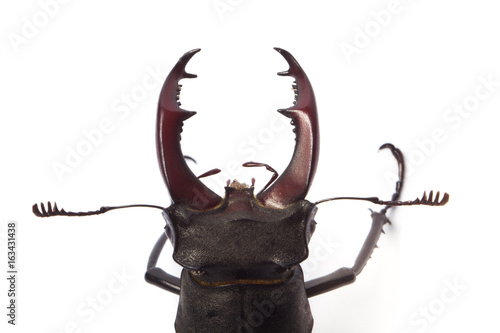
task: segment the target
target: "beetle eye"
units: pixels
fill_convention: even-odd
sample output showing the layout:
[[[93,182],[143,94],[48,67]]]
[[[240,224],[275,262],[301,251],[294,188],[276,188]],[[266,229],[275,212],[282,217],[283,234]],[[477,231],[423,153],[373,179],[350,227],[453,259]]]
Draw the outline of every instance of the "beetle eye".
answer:
[[[168,238],[171,240],[173,239],[173,232],[170,226],[170,225],[167,224],[165,227],[165,232]]]
[[[317,224],[313,219],[312,221],[308,223],[306,234],[307,243],[308,242],[309,242],[316,228],[316,224]]]

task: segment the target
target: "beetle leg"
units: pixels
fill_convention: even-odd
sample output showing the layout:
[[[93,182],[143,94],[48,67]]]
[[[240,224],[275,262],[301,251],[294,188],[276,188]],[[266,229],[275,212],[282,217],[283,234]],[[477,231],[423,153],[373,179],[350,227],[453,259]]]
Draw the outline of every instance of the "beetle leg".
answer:
[[[356,276],[360,274],[373,253],[381,233],[383,233],[383,227],[386,223],[390,223],[384,212],[372,212],[372,226],[360,252],[358,255],[352,268],[346,267],[341,268],[328,275],[309,281],[305,283],[307,297],[312,297],[344,286],[355,282]]]
[[[180,278],[169,274],[160,268],[156,266],[159,257],[165,243],[168,238],[167,234],[164,232],[160,237],[154,247],[151,253],[147,266],[147,271],[145,275],[145,280],[149,283],[166,290],[178,295],[180,294]]]
[[[305,283],[306,294],[308,298],[316,296],[350,284],[354,283],[356,279],[356,275],[352,269],[353,268],[342,267],[334,272],[319,278],[314,279],[306,282]]]
[[[352,268],[344,267],[339,269],[328,275],[306,282],[306,292],[308,297],[315,296],[338,288],[354,282],[356,278],[362,271],[377,245],[381,233],[384,233],[383,226],[391,223],[386,214],[387,210],[393,206],[387,205],[379,212],[372,212],[372,226]],[[404,176],[404,158],[402,152],[392,144],[388,143],[381,146],[380,149],[389,148],[398,163],[398,175],[399,179],[396,183],[396,187],[395,192],[392,197],[392,201],[396,201],[399,197],[402,189]]]
[[[359,275],[365,266],[370,257],[377,245],[381,233],[384,233],[383,227],[386,223],[388,224],[392,223],[390,221],[382,210],[381,212],[372,212],[372,225],[367,237],[364,243],[360,252],[357,257],[354,265],[352,268],[355,274]]]
[[[380,150],[384,149],[389,148],[391,151],[398,164],[398,180],[396,183],[396,188],[394,193],[390,201],[396,201],[399,199],[403,185],[405,169],[404,158],[402,152],[391,143],[387,143],[382,145],[379,149]],[[386,212],[391,206],[387,205],[381,212]]]

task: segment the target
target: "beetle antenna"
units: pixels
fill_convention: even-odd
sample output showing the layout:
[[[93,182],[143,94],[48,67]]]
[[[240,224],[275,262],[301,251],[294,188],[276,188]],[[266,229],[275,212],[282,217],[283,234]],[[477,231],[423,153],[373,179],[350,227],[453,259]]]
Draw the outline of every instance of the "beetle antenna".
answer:
[[[377,197],[337,197],[325,199],[315,202],[316,205],[321,203],[338,200],[355,200],[368,201],[374,203],[374,204],[385,205],[389,208],[395,206],[423,205],[432,206],[444,206],[449,200],[449,194],[445,192],[441,200],[440,197],[440,192],[438,191],[435,198],[434,197],[433,191],[430,191],[429,196],[424,192],[423,196],[412,201],[399,201],[393,200],[387,201],[381,200]]]
[[[164,207],[154,205],[140,204],[129,205],[117,206],[102,206],[99,210],[93,211],[81,212],[77,212],[65,211],[63,208],[59,209],[54,201],[54,206],[48,201],[46,210],[44,203],[41,203],[40,206],[41,210],[39,209],[38,204],[34,204],[32,208],[33,213],[38,217],[66,216],[86,216],[97,215],[105,213],[109,211],[117,209],[138,207],[155,208],[159,209],[164,210]]]

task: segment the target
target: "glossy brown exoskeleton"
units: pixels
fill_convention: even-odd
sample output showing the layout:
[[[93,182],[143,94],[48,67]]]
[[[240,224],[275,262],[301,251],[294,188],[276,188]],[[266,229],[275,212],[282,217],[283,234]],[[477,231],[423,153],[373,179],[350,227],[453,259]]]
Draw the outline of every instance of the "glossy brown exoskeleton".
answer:
[[[363,198],[344,197],[327,199],[312,203],[305,199],[315,174],[319,153],[319,125],[314,93],[307,76],[292,55],[283,49],[275,48],[289,64],[289,70],[277,74],[294,78],[295,101],[293,106],[278,111],[291,119],[296,137],[296,146],[290,163],[280,177],[268,164],[246,161],[245,167],[264,167],[275,173],[270,182],[258,193],[254,194],[254,181],[250,187],[235,181],[227,183],[223,199],[200,181],[200,177],[214,174],[220,170],[212,170],[199,177],[195,176],[187,165],[180,144],[180,135],[184,121],[196,113],[182,109],[179,102],[180,80],[197,77],[185,71],[186,64],[200,49],[192,50],[183,55],[168,75],[160,95],[157,120],[157,151],[160,168],[173,202],[168,208],[146,205],[103,207],[99,211],[77,213],[67,212],[49,204],[48,209],[34,205],[33,210],[36,215],[43,217],[58,215],[75,216],[99,214],[114,209],[135,206],[148,206],[162,209],[166,224],[165,230],[152,251],[146,275],[147,281],[180,296],[175,328],[177,332],[293,332],[304,333],[312,331],[313,321],[308,298],[354,282],[364,267],[375,247],[384,225],[389,222],[386,213],[390,207],[404,205],[444,205],[448,200],[448,193],[440,200],[439,191],[434,199],[433,193],[413,201],[398,201],[403,183],[404,163],[402,153],[390,143],[380,147],[390,149],[399,165],[399,179],[391,201],[382,201],[375,197]],[[338,199],[365,200],[386,206],[379,212],[372,212],[372,227],[353,267],[341,268],[326,276],[305,282],[300,265],[308,256],[308,244],[316,225],[314,218],[319,203]],[[173,248],[173,259],[184,268],[180,278],[170,275],[155,265],[167,238],[171,241]]]

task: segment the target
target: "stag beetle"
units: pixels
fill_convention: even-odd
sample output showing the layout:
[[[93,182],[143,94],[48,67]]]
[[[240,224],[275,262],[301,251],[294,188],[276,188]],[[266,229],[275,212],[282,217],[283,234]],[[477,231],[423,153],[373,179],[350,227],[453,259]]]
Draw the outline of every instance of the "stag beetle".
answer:
[[[289,65],[289,69],[277,75],[294,77],[295,100],[292,107],[277,110],[291,120],[296,137],[296,144],[291,161],[281,176],[267,164],[255,162],[243,163],[244,167],[265,167],[274,174],[263,190],[254,195],[254,178],[250,186],[234,181],[228,181],[223,199],[200,181],[201,177],[209,176],[221,171],[217,168],[197,177],[189,168],[180,147],[180,135],[184,121],[196,113],[180,108],[179,96],[181,87],[179,80],[197,77],[185,71],[186,64],[200,49],[194,49],[184,54],[170,72],[160,94],[157,117],[156,139],[159,166],[173,203],[167,208],[152,205],[106,206],[96,211],[82,212],[70,212],[47,203],[49,207],[33,205],[34,214],[40,217],[57,216],[85,216],[99,214],[115,209],[133,207],[151,207],[161,209],[166,223],[165,229],[152,251],[145,276],[148,282],[180,296],[175,326],[176,332],[312,332],[313,321],[308,298],[330,291],[354,282],[363,269],[375,247],[385,224],[391,223],[386,215],[390,207],[406,205],[444,206],[450,197],[446,192],[441,200],[438,191],[434,198],[433,192],[413,201],[399,201],[404,179],[404,160],[401,151],[392,144],[384,144],[379,149],[389,149],[398,163],[399,178],[391,200],[386,201],[373,197],[339,197],[326,199],[313,203],[305,199],[316,171],[319,153],[319,125],[314,93],[308,78],[298,63],[288,51],[276,48]],[[372,225],[362,248],[353,266],[341,268],[325,276],[304,282],[303,273],[299,264],[308,257],[308,243],[315,229],[315,214],[319,203],[340,199],[363,200],[386,206],[380,211],[371,213]],[[173,259],[184,268],[180,278],[170,275],[155,265],[167,239],[171,241],[173,248]],[[255,307],[259,308],[266,316],[253,316]]]

